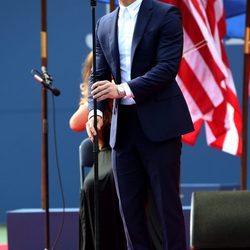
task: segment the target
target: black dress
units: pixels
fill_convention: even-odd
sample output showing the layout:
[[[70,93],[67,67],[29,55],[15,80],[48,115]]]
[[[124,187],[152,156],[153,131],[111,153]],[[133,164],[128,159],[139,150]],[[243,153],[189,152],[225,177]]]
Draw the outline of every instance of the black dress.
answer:
[[[126,242],[122,222],[119,211],[119,204],[115,188],[111,165],[111,152],[110,148],[106,147],[98,154],[99,166],[99,210],[100,216],[99,220],[100,226],[100,250],[126,250]],[[94,245],[94,168],[91,169],[84,181],[84,188],[81,193],[80,216],[80,250],[95,250]]]

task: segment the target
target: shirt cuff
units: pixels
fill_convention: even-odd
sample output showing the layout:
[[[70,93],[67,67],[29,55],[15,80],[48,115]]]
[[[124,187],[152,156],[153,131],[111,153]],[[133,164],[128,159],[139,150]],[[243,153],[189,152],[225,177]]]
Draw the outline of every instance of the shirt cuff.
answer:
[[[88,115],[88,119],[89,119],[94,116],[94,110],[91,110]],[[99,116],[103,118],[103,112],[102,111],[97,109],[97,116]]]
[[[133,92],[131,90],[128,84],[129,83],[121,83],[120,85],[124,88],[125,94],[126,94],[124,98],[134,98]]]

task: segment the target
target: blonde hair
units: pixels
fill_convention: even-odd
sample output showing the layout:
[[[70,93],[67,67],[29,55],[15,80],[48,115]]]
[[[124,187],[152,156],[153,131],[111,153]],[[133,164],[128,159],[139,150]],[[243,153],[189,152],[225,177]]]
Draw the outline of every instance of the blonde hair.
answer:
[[[91,73],[92,64],[93,60],[93,55],[92,50],[87,56],[84,63],[84,67],[82,71],[82,76],[83,82],[84,83],[80,84],[81,95],[80,104],[81,105],[87,102],[88,92],[88,85],[89,77]]]

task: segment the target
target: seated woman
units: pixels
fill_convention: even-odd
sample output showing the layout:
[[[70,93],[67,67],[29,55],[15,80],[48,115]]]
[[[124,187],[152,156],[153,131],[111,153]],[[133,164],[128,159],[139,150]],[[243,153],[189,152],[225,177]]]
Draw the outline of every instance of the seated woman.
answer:
[[[119,205],[115,189],[111,165],[111,150],[109,146],[109,139],[110,121],[112,109],[112,103],[109,103],[109,108],[104,114],[104,124],[99,136],[99,147],[100,151],[98,156],[99,162],[99,201],[100,207],[99,211],[100,215],[99,217],[100,229],[100,250],[126,250],[126,243],[122,223],[119,212]],[[94,168],[91,169],[84,181],[84,190],[81,196],[81,209],[80,242],[80,250],[94,250],[95,229],[94,228]],[[70,120],[70,128],[74,131],[79,132],[84,131],[88,116],[87,94],[88,80],[92,63],[92,53],[90,53],[85,62],[85,66],[83,74],[84,80],[84,84],[80,85],[82,96],[78,110],[73,114]]]

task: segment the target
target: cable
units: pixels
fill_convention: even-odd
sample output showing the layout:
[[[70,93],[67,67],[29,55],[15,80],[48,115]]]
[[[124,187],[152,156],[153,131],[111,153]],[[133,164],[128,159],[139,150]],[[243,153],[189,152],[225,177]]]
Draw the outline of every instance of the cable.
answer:
[[[55,250],[61,236],[64,224],[65,212],[65,201],[63,189],[62,180],[61,176],[59,160],[58,153],[57,139],[56,132],[56,120],[55,103],[54,96],[52,93],[52,109],[53,131],[54,145],[56,164],[57,170],[61,196],[62,198],[62,213],[61,224],[58,230],[58,232],[55,240],[52,246],[51,250]]]

